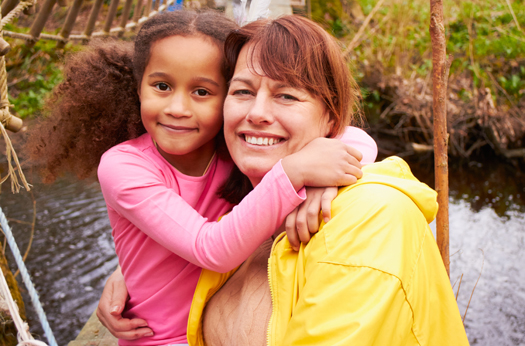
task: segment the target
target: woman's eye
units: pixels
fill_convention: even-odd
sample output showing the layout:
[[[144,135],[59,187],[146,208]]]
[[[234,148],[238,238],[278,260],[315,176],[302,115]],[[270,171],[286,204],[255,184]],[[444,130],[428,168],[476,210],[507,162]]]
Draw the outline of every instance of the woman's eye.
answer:
[[[233,93],[233,95],[251,95],[251,92],[248,90],[235,90]]]
[[[160,82],[162,83],[159,83],[155,84],[155,87],[159,90],[163,91],[167,91],[171,89],[170,88],[168,84],[164,83]]]
[[[291,95],[287,94],[282,94],[280,95],[279,96],[279,97],[285,100],[291,100],[296,101],[299,99]]]
[[[204,89],[199,89],[194,92],[194,93],[199,96],[207,96],[211,94],[206,90]]]

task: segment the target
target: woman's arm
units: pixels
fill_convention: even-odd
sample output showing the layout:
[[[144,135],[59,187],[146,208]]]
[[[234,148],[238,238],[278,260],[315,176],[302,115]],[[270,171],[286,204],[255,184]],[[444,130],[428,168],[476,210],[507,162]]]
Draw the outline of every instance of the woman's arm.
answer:
[[[152,335],[152,331],[148,326],[146,321],[142,319],[128,319],[121,316],[128,297],[128,291],[119,265],[108,279],[105,286],[96,311],[97,316],[102,324],[118,339],[133,340],[143,337]]]

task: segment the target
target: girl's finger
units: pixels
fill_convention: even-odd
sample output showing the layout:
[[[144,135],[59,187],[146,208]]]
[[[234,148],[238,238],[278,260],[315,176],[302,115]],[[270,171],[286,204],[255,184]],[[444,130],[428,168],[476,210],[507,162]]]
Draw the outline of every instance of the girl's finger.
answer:
[[[360,162],[362,160],[363,156],[361,152],[353,147],[352,146],[346,145],[348,153],[355,158]]]
[[[337,196],[338,192],[338,188],[334,187],[329,187],[327,188],[326,188],[321,199],[321,208],[324,222],[327,223],[331,218],[331,206],[332,202]]]
[[[298,209],[300,207],[298,207],[292,211],[286,218],[285,223],[285,229],[287,236],[288,240],[295,251],[298,251],[300,243],[296,229],[296,221]]]
[[[321,206],[322,196],[324,192],[325,188],[316,189],[316,192],[312,199],[312,200],[307,209],[306,216],[307,220],[307,224],[309,235],[317,233],[319,228],[319,213],[321,210]]]
[[[312,203],[307,200],[299,206],[295,223],[296,223],[296,231],[300,241],[306,244],[310,239],[310,233],[308,229],[308,225],[307,214],[308,206]]]

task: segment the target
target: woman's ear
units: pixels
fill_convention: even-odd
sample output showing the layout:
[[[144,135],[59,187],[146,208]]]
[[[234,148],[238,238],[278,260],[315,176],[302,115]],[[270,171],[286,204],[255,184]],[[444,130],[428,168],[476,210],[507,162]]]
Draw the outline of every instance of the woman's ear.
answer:
[[[322,120],[323,119],[328,119],[328,120],[324,125],[322,129],[323,133],[322,134],[323,137],[328,137],[332,135],[335,122],[335,120],[330,111],[326,108],[323,114]]]

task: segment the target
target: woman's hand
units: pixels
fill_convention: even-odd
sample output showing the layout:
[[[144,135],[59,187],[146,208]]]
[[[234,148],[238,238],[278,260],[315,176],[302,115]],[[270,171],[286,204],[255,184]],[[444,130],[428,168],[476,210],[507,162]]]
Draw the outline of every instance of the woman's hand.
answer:
[[[319,137],[313,140],[303,148],[296,153],[286,156],[282,161],[282,165],[284,170],[294,187],[298,190],[304,186],[326,187],[327,186],[344,186],[354,184],[358,179],[362,177],[361,164],[360,162],[362,155],[359,151],[345,144],[339,140]]]
[[[104,288],[97,310],[97,316],[102,324],[110,331],[110,333],[119,339],[130,340],[134,340],[143,337],[153,335],[153,331],[147,327],[147,321],[140,319],[126,319],[121,315],[128,297],[128,291],[119,266],[112,275],[108,279]]]
[[[328,222],[331,218],[331,203],[338,193],[338,188],[334,187],[321,188],[313,187],[307,187],[306,190],[307,199],[291,213],[287,217],[285,221],[285,228],[287,235],[289,241],[295,251],[299,251],[300,242],[308,243],[312,235],[318,232],[319,226],[319,211],[322,211],[324,223]]]

